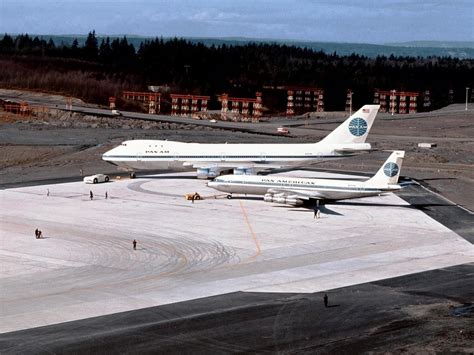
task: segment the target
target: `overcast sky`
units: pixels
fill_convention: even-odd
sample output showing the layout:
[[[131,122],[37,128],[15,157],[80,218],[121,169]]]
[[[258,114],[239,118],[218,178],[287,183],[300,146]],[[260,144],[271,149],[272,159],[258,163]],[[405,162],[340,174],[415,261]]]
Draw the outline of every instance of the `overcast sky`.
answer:
[[[94,28],[98,35],[131,34],[152,36],[219,37],[236,37],[346,42],[377,43],[419,40],[453,40],[474,41],[474,0],[266,0],[128,0],[0,0],[0,33],[59,34],[86,34]]]

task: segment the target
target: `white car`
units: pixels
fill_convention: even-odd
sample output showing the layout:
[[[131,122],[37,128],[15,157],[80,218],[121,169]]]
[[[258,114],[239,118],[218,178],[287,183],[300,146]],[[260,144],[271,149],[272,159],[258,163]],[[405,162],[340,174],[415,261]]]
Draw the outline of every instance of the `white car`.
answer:
[[[97,174],[93,175],[84,177],[83,181],[86,183],[96,184],[97,183],[105,182],[109,182],[109,176],[104,174]]]

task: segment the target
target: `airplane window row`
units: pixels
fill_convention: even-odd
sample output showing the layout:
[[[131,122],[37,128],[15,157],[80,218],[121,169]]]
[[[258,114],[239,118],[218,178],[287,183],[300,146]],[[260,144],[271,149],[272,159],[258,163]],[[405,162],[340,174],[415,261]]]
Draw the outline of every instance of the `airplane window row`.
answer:
[[[313,186],[302,183],[284,183],[288,186],[297,186],[314,188],[323,189],[329,189],[346,190],[355,191],[353,190],[362,191],[379,191],[379,189],[373,188],[359,187],[361,188],[351,187],[345,187],[331,186],[317,185]],[[280,183],[266,182],[261,182],[257,181],[255,182],[251,182],[250,184],[255,185],[276,186],[280,186],[282,185],[281,181]],[[247,181],[233,181],[230,183],[241,184],[248,184],[250,183]],[[227,183],[224,181],[218,181],[221,182]]]
[[[183,158],[203,158],[210,159],[217,158],[238,159],[245,158],[258,159],[265,158],[263,159],[270,158],[306,158],[306,156],[296,155],[292,156],[288,155],[283,156],[268,156],[264,155],[244,156],[238,155],[240,156],[234,155],[198,155],[183,155],[175,154],[177,155],[172,155],[158,156],[158,158],[176,157]],[[146,156],[136,156],[143,158],[148,157]],[[152,157],[156,157],[154,156],[149,156]],[[159,152],[154,152],[157,153]]]
[[[156,158],[163,159],[170,158],[193,159],[253,159],[257,160],[266,159],[276,159],[299,158],[309,158],[313,159],[318,157],[314,156],[309,157],[297,155],[289,156],[291,155],[281,156],[263,156],[259,155],[253,156],[244,156],[214,155],[181,155],[177,154],[175,155],[132,155],[134,156],[126,155],[115,156],[117,157],[124,158]],[[319,158],[323,158],[323,156],[318,156]]]

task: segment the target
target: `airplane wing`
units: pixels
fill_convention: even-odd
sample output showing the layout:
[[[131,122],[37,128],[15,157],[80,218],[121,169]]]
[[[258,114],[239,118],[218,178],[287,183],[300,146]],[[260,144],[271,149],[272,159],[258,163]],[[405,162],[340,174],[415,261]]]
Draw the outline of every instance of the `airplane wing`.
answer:
[[[294,198],[302,200],[311,200],[309,199],[323,200],[328,198],[323,192],[317,191],[311,191],[295,189],[287,190],[289,189],[270,189],[266,192],[276,195],[280,195],[292,198]]]
[[[253,168],[265,170],[266,169],[280,169],[284,167],[283,165],[267,164],[247,162],[246,163],[216,162],[206,162],[184,162],[182,166],[191,166],[196,169],[209,169],[213,168],[230,169],[246,169]]]

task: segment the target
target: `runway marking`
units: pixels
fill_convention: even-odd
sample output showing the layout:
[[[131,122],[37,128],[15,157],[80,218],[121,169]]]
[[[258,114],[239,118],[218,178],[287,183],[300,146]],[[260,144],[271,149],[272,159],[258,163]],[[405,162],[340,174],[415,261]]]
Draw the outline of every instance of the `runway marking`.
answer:
[[[241,201],[239,201],[240,206],[246,223],[251,234],[253,239],[256,246],[256,254],[250,257],[249,259],[251,259],[255,258],[261,254],[261,249],[256,235],[251,225],[246,211]]]
[[[158,192],[146,189],[142,187],[143,184],[151,182],[153,180],[147,180],[143,181],[138,181],[131,183],[127,185],[127,188],[133,191],[149,194],[153,194],[162,196],[173,197],[180,197],[183,195],[177,194],[173,194]]]

